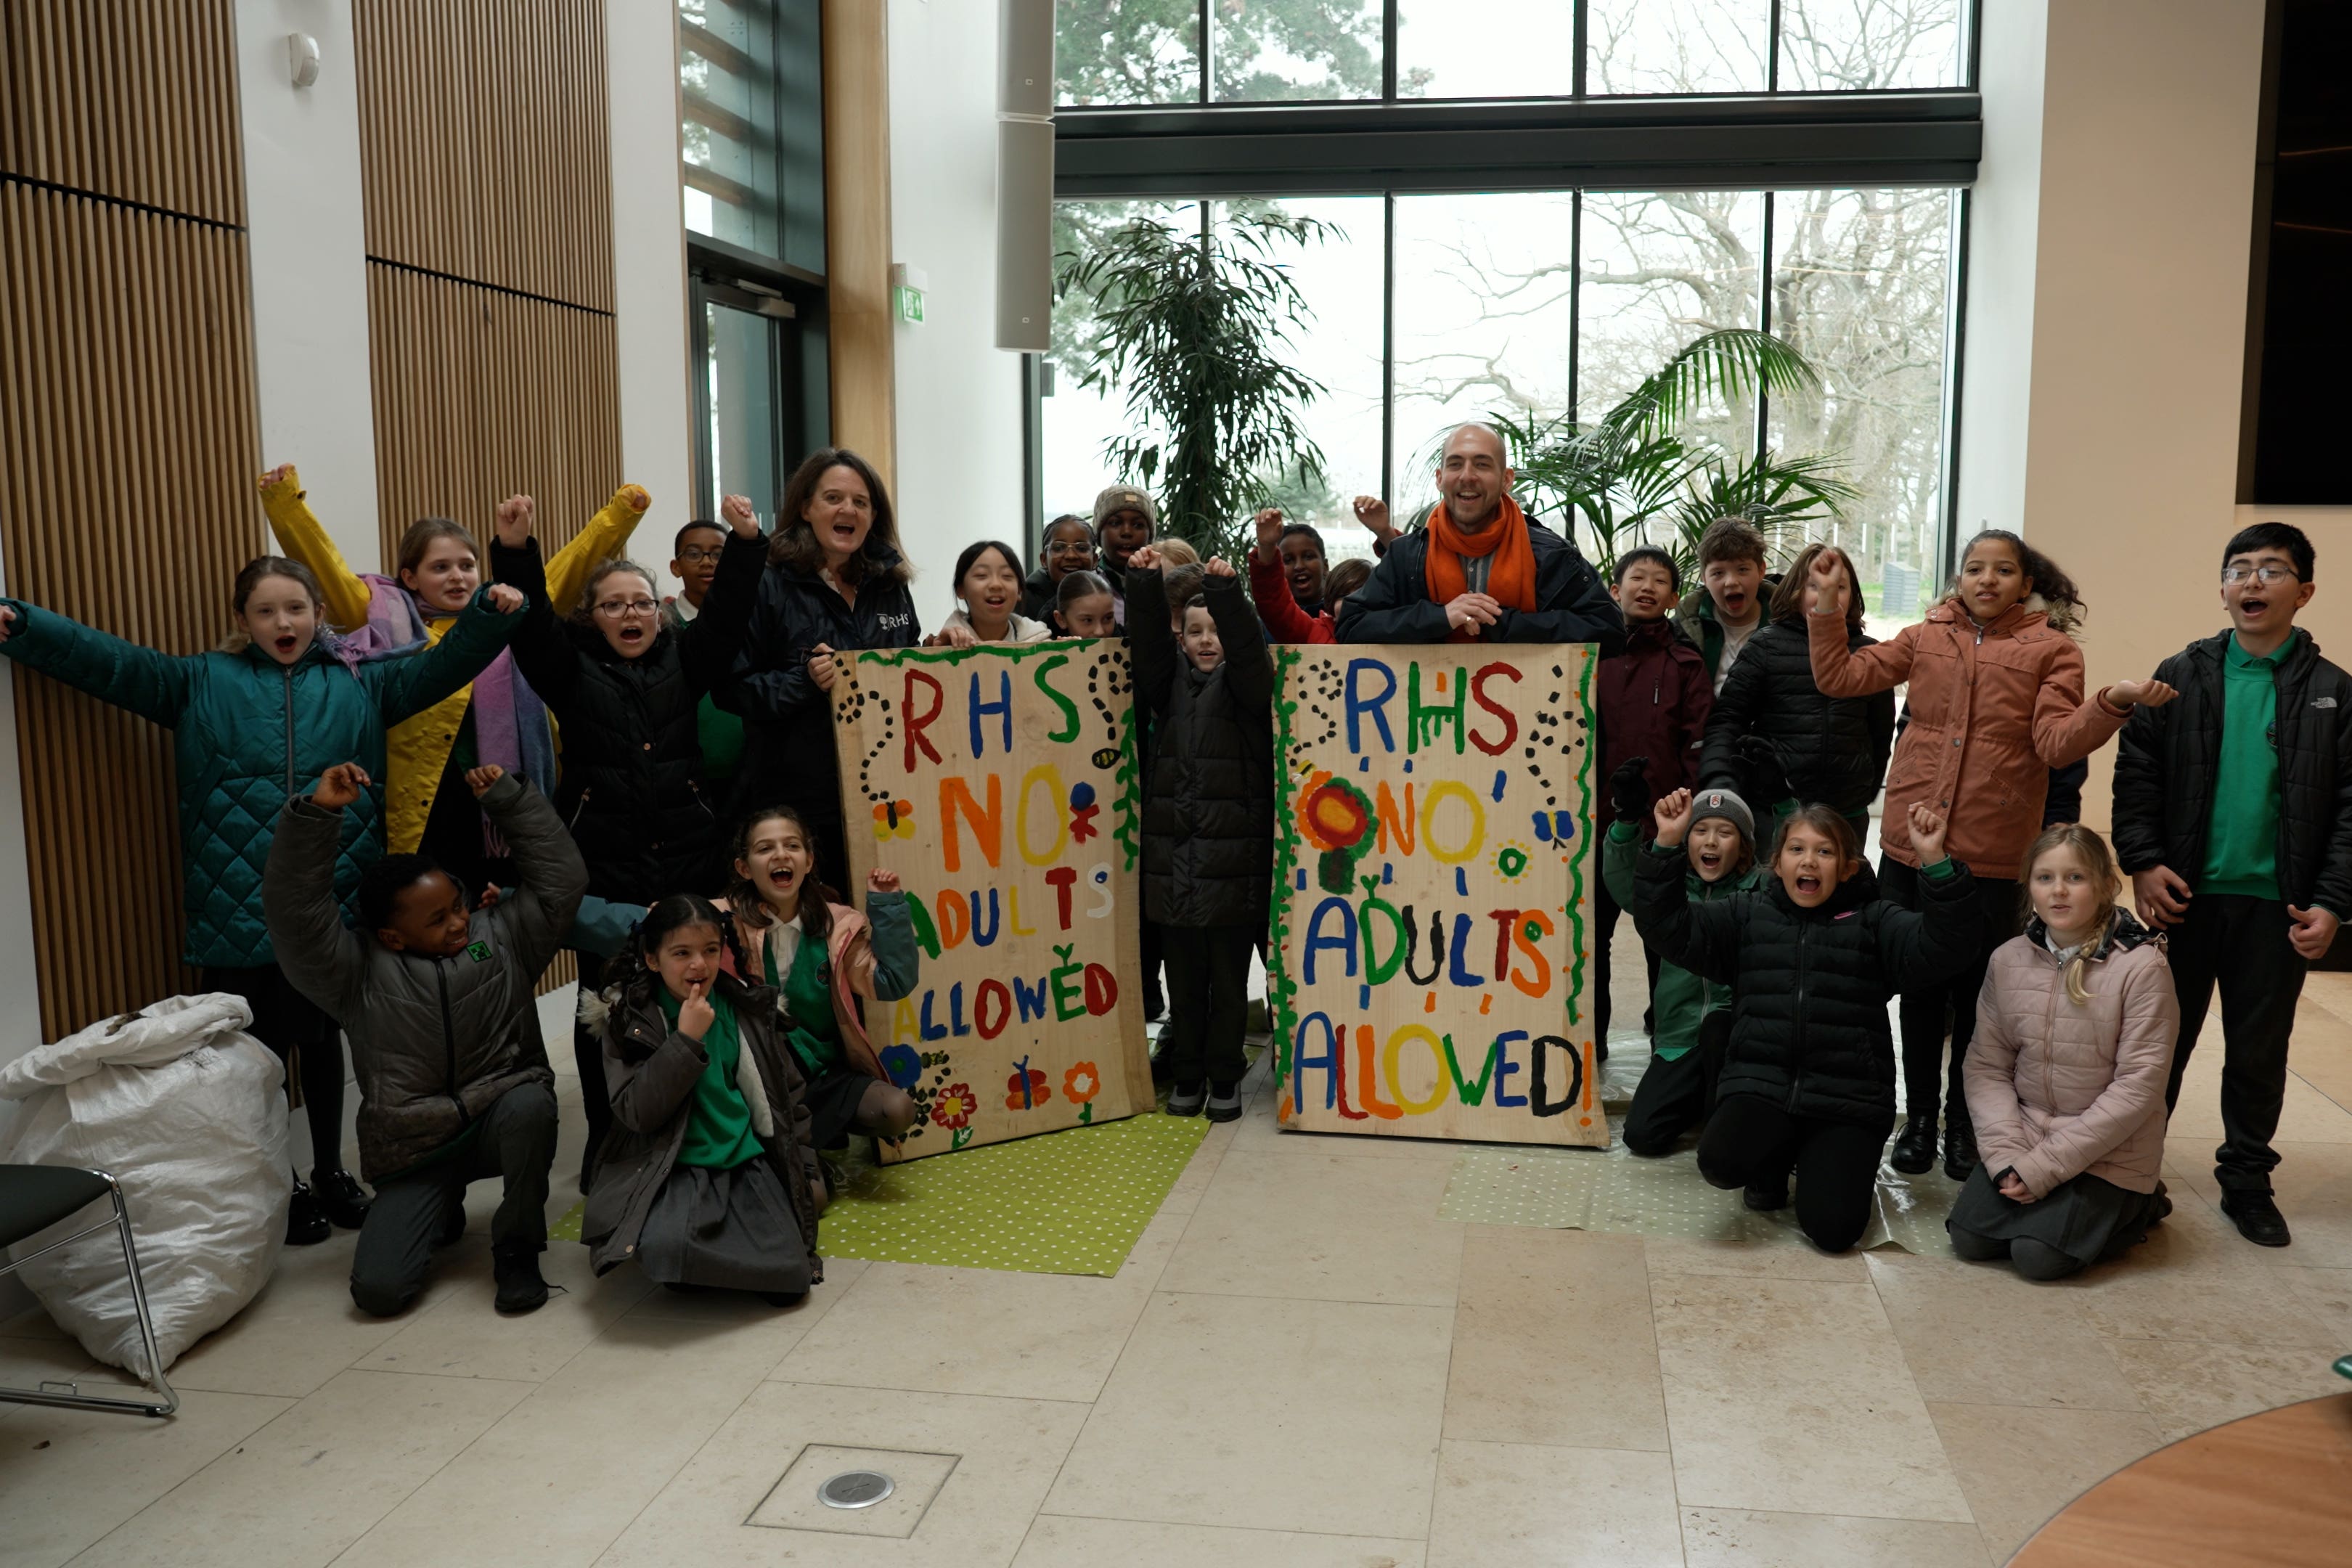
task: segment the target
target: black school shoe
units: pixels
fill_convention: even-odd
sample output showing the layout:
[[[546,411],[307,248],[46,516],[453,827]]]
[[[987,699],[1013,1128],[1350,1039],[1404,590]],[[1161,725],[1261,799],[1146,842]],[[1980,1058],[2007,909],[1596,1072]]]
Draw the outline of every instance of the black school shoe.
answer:
[[[1238,1085],[1213,1085],[1206,1101],[1205,1112],[1211,1122],[1227,1122],[1239,1120],[1243,1112],[1243,1105],[1238,1090]]]
[[[539,1268],[539,1252],[536,1248],[519,1247],[494,1247],[495,1310],[503,1314],[519,1315],[535,1311],[549,1300],[549,1289]]]
[[[1964,1121],[1949,1121],[1945,1130],[1943,1169],[1948,1177],[1955,1181],[1966,1181],[1979,1163],[1979,1149],[1971,1123]]]
[[[331,1225],[338,1228],[356,1230],[363,1225],[372,1200],[350,1171],[339,1168],[331,1171],[313,1170],[310,1185],[320,1207]]]
[[[2242,1237],[2251,1242],[2263,1247],[2283,1247],[2291,1244],[2291,1231],[2271,1192],[2234,1190],[2224,1188],[2220,1198],[2221,1211],[2231,1218]]]
[[[289,1213],[285,1246],[302,1247],[323,1243],[332,1235],[332,1226],[318,1197],[308,1185],[297,1180],[294,1184]]]
[[[1207,1086],[1200,1081],[1189,1085],[1178,1084],[1171,1088],[1166,1106],[1167,1114],[1176,1116],[1189,1117],[1202,1114],[1207,1096]]]
[[[1937,1121],[1933,1115],[1914,1115],[1907,1118],[1904,1127],[1895,1138],[1890,1162],[1894,1169],[1902,1173],[1914,1175],[1927,1173],[1935,1163],[1937,1152]]]

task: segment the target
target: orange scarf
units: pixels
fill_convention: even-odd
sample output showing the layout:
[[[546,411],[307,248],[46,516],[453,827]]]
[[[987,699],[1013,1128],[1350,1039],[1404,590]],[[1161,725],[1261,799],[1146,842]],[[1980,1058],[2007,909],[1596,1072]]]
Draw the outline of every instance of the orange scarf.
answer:
[[[1506,607],[1524,612],[1536,609],[1537,570],[1528,521],[1517,500],[1506,493],[1496,520],[1475,536],[1466,535],[1453,523],[1447,508],[1442,503],[1430,513],[1426,527],[1430,539],[1424,571],[1430,600],[1444,605],[1469,590],[1461,557],[1494,555],[1486,593]],[[1448,642],[1477,641],[1482,628],[1474,624],[1450,632]]]

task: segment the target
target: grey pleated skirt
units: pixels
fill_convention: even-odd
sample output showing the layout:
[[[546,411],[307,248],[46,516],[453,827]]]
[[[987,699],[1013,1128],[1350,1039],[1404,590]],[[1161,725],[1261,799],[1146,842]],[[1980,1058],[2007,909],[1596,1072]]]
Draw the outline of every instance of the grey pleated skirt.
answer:
[[[2141,1240],[2168,1206],[2158,1194],[2131,1191],[2084,1172],[2062,1184],[2043,1199],[2022,1205],[2000,1195],[1987,1167],[1979,1165],[1964,1184],[1948,1219],[1948,1228],[1994,1240],[2035,1239],[2084,1265],[2118,1255]]]
[[[812,1260],[781,1179],[767,1159],[759,1157],[727,1171],[684,1164],[675,1167],[656,1196],[639,1236],[638,1260],[648,1277],[659,1283],[786,1294],[806,1292],[812,1285]]]

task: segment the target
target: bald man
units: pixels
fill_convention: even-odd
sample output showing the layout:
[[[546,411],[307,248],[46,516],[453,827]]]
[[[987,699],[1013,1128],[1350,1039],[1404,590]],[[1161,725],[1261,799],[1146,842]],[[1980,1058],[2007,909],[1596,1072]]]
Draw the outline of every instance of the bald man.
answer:
[[[1622,653],[1625,634],[1620,612],[1596,572],[1570,542],[1527,517],[1510,493],[1515,477],[1500,437],[1487,426],[1468,423],[1452,431],[1442,450],[1435,478],[1442,500],[1423,530],[1395,539],[1365,586],[1340,603],[1336,633],[1340,642],[1398,643],[1490,642],[1596,644],[1599,658]]]

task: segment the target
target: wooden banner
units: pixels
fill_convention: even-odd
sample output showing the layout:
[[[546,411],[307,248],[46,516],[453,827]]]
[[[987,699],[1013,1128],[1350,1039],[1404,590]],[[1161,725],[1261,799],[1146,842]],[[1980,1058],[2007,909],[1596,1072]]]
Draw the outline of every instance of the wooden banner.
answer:
[[[1108,639],[968,648],[863,651],[845,658],[834,692],[850,858],[859,887],[877,864],[898,873],[912,907],[921,955],[920,984],[909,998],[869,1010],[868,1022],[886,1072],[914,1097],[924,1116],[901,1149],[883,1155],[898,1161],[1152,1110],[1155,1102],[1140,1003],[1139,940],[1141,815],[1132,731],[1131,676],[1123,641]]]
[[[1284,773],[1276,822],[1272,994],[1281,1123],[1293,1129],[1513,1142],[1606,1146],[1610,1134],[1598,1090],[1590,1012],[1594,740],[1590,710],[1591,652],[1584,645],[1472,646],[1316,646],[1277,647],[1277,752]]]

